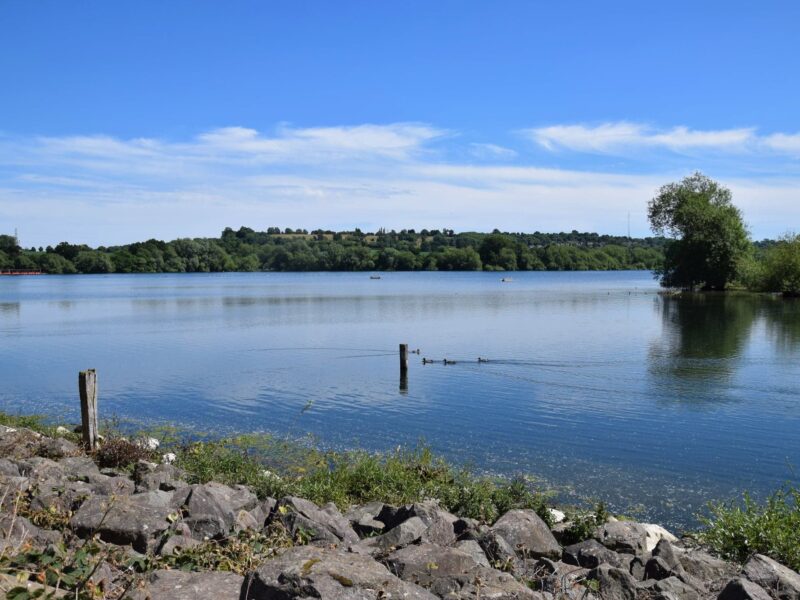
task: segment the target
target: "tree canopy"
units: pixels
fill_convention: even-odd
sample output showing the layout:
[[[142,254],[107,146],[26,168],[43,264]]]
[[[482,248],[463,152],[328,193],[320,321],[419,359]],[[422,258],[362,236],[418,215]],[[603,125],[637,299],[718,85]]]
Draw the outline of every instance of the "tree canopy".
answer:
[[[731,191],[701,173],[697,172],[677,183],[671,183],[662,187],[648,205],[648,216],[654,233],[671,237],[664,247],[664,263],[655,271],[663,286],[691,289],[699,287],[705,290],[722,290],[739,276],[741,265],[752,247],[739,210],[732,203]]]
[[[167,242],[153,239],[122,246],[96,248],[65,242],[42,249],[19,249],[10,235],[0,241],[0,268],[39,268],[46,273],[113,273],[256,271],[345,271],[478,270],[594,270],[651,269],[661,262],[663,240],[658,238],[630,239],[591,233],[488,233],[470,232],[456,233],[450,229],[363,232],[359,230],[340,232],[270,227],[263,231],[241,226],[237,231],[227,227],[218,238],[179,239]]]

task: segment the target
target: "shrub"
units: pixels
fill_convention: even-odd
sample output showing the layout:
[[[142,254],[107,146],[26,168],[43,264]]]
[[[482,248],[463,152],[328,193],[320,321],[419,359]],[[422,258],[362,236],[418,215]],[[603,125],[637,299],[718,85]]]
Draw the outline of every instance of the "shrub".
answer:
[[[130,467],[140,460],[158,461],[158,454],[126,439],[114,437],[103,441],[93,457],[101,468],[119,468],[124,469]]]
[[[709,504],[710,516],[699,517],[706,528],[697,536],[725,558],[743,562],[753,553],[765,554],[795,570],[800,570],[800,489],[790,487],[786,487],[774,492],[763,504],[753,500],[749,494],[745,493],[741,502],[734,501]]]

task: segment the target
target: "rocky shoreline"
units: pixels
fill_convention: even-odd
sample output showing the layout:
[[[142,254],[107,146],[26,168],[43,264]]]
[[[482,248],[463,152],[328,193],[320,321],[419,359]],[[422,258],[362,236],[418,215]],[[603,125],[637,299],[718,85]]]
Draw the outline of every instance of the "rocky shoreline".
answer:
[[[522,599],[697,600],[715,598],[722,600],[800,600],[800,575],[766,556],[754,555],[742,566],[716,558],[688,538],[680,540],[659,526],[609,518],[575,544],[564,543],[569,524],[561,520],[550,527],[534,510],[511,509],[490,525],[449,513],[434,499],[397,507],[378,501],[352,507],[343,513],[333,503],[321,506],[297,497],[259,499],[250,488],[216,483],[190,484],[168,455],[161,464],[140,460],[131,471],[101,468],[70,439],[45,436],[32,430],[0,426],[0,589],[10,598],[54,597],[160,599],[228,598],[244,600],[310,598],[457,600],[463,598]],[[554,522],[564,517],[553,510]]]

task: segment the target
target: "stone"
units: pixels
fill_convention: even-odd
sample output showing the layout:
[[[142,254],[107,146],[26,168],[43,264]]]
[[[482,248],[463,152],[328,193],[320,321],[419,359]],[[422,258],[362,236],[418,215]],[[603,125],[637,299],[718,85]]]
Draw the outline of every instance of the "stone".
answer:
[[[18,465],[14,462],[8,459],[4,458],[0,458],[0,475],[10,477],[17,477],[21,476],[20,471]]]
[[[65,469],[60,463],[48,458],[36,456],[16,461],[18,467],[21,475],[28,478],[34,482],[40,482],[50,480],[63,480],[66,476]]]
[[[735,578],[728,582],[728,583],[718,596],[718,600],[772,600],[772,597],[762,588],[758,585],[744,578]]]
[[[515,509],[507,512],[492,526],[491,530],[503,538],[513,547],[520,558],[533,558],[546,557],[556,559],[561,556],[561,548],[544,521],[532,510]]]
[[[477,540],[492,565],[506,565],[513,566],[517,560],[517,555],[515,550],[509,542],[497,532],[490,529]]]
[[[566,520],[566,516],[564,512],[561,511],[554,508],[549,508],[547,509],[554,524],[562,523]]]
[[[352,508],[344,515],[350,522],[354,530],[361,536],[365,536],[379,534],[383,532],[385,528],[385,524],[377,518],[383,509],[385,504],[381,502],[371,502],[363,505]]]
[[[198,539],[222,539],[232,530],[236,522],[239,511],[254,508],[258,505],[257,497],[244,486],[229,487],[215,482],[210,482],[205,484],[196,484],[177,490],[174,496],[173,503],[181,508],[183,515],[183,521],[190,529],[194,538]],[[161,465],[156,469],[167,468],[172,468]]]
[[[656,524],[644,524],[640,524],[644,530],[645,538],[645,552],[651,552],[662,539],[672,543],[676,543],[678,541],[677,537],[661,526]]]
[[[54,459],[77,456],[81,455],[82,451],[80,447],[74,443],[63,438],[52,438],[44,437],[37,450],[38,455],[44,457]]]
[[[128,596],[133,600],[166,599],[173,600],[195,600],[199,598],[216,598],[220,600],[237,600],[241,597],[244,577],[229,572],[187,572],[176,570],[160,570],[152,573],[144,587],[135,590]]]
[[[310,536],[309,541],[335,544],[342,543],[357,543],[359,539],[349,522],[332,503],[320,508],[314,503],[304,499],[295,497],[286,497],[279,500],[273,513],[273,518],[279,519],[294,537],[305,534]]]
[[[605,600],[635,600],[637,593],[637,587],[636,582],[632,576],[626,571],[603,564],[589,572],[586,576],[587,579],[597,581],[599,586],[599,596]]]
[[[31,430],[24,428],[17,429],[0,425],[0,458],[21,459],[35,456],[42,440],[43,436]]]
[[[26,544],[30,544],[41,549],[60,540],[62,536],[58,532],[41,529],[22,516],[3,513],[0,517],[0,555],[4,554],[7,549],[9,554],[13,554]]]
[[[470,556],[479,566],[490,567],[490,564],[483,550],[478,542],[474,540],[464,540],[456,542],[454,548]]]
[[[173,554],[177,551],[175,550],[192,548],[201,544],[201,542],[188,535],[182,534],[170,535],[162,542],[157,551],[157,554],[164,556],[168,556]]]
[[[558,599],[580,598],[586,600],[585,595],[587,591],[583,584],[590,570],[558,561],[552,561],[546,558],[542,558],[532,564],[523,563],[523,569],[514,573],[520,580],[532,582],[540,590],[549,594],[554,594]]]
[[[663,596],[667,597],[671,596],[679,600],[700,600],[701,596],[698,591],[688,584],[676,577],[672,576],[665,579],[657,580],[651,589],[658,592]]]
[[[607,548],[594,539],[590,539],[582,542],[565,547],[562,554],[562,560],[566,563],[591,569],[605,563],[618,568],[625,568],[629,564],[628,561],[623,561],[622,557]]]
[[[369,557],[359,554],[310,546],[291,548],[277,558],[264,562],[249,578],[245,585],[248,600],[290,600],[296,598],[317,598],[321,600],[362,600],[371,599],[420,600],[435,600],[435,596],[423,588],[404,581],[391,573],[387,568]]]
[[[375,556],[384,553],[390,552],[421,540],[422,536],[427,530],[427,525],[418,517],[412,517],[401,523],[393,528],[388,532],[382,535],[371,538],[367,538],[350,547],[353,552],[368,554]]]
[[[647,553],[646,531],[643,525],[637,523],[625,521],[618,521],[614,522],[609,522],[595,530],[594,538],[609,549],[619,553],[632,554],[641,556]]]
[[[771,593],[777,600],[800,600],[800,574],[764,555],[756,554],[748,560],[743,569],[743,573],[745,577]]]
[[[530,599],[534,598],[533,592],[509,574],[477,564],[471,556],[454,548],[443,547],[428,543],[408,546],[391,554],[385,562],[390,571],[404,580],[426,588],[439,597],[454,595],[458,598],[505,598]]]
[[[94,496],[83,503],[71,520],[71,525],[79,537],[86,538],[98,533],[103,541],[119,545],[129,545],[138,552],[146,552],[154,546],[158,539],[170,526],[170,518],[173,514],[172,493],[155,491],[131,496]]]
[[[133,477],[136,487],[137,492],[160,490],[165,491],[171,491],[188,485],[185,480],[186,473],[182,470],[169,464],[165,464],[157,465],[148,461],[140,460],[134,467]]]
[[[672,575],[672,568],[664,559],[658,556],[654,556],[645,564],[644,577],[646,579],[662,580]]]

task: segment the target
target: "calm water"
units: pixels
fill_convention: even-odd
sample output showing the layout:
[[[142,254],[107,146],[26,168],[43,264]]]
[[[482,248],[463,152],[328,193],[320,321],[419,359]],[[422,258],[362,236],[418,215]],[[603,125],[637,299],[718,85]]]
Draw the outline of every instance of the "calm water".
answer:
[[[262,430],[297,436],[312,433],[326,446],[384,449],[425,439],[438,452],[491,473],[533,473],[562,491],[562,498],[605,498],[616,508],[675,526],[688,525],[707,499],[732,496],[744,488],[765,492],[800,476],[800,303],[747,296],[700,296],[686,300],[660,296],[648,272],[615,273],[515,273],[513,283],[500,283],[500,275],[489,273],[388,273],[378,282],[363,274],[213,274],[0,278],[0,409],[15,412],[48,411],[78,420],[77,371],[91,366],[99,369],[102,414],[187,424],[220,432]],[[411,356],[407,392],[399,389],[397,346],[402,341],[422,352]],[[456,365],[421,365],[422,357],[458,360]]]

